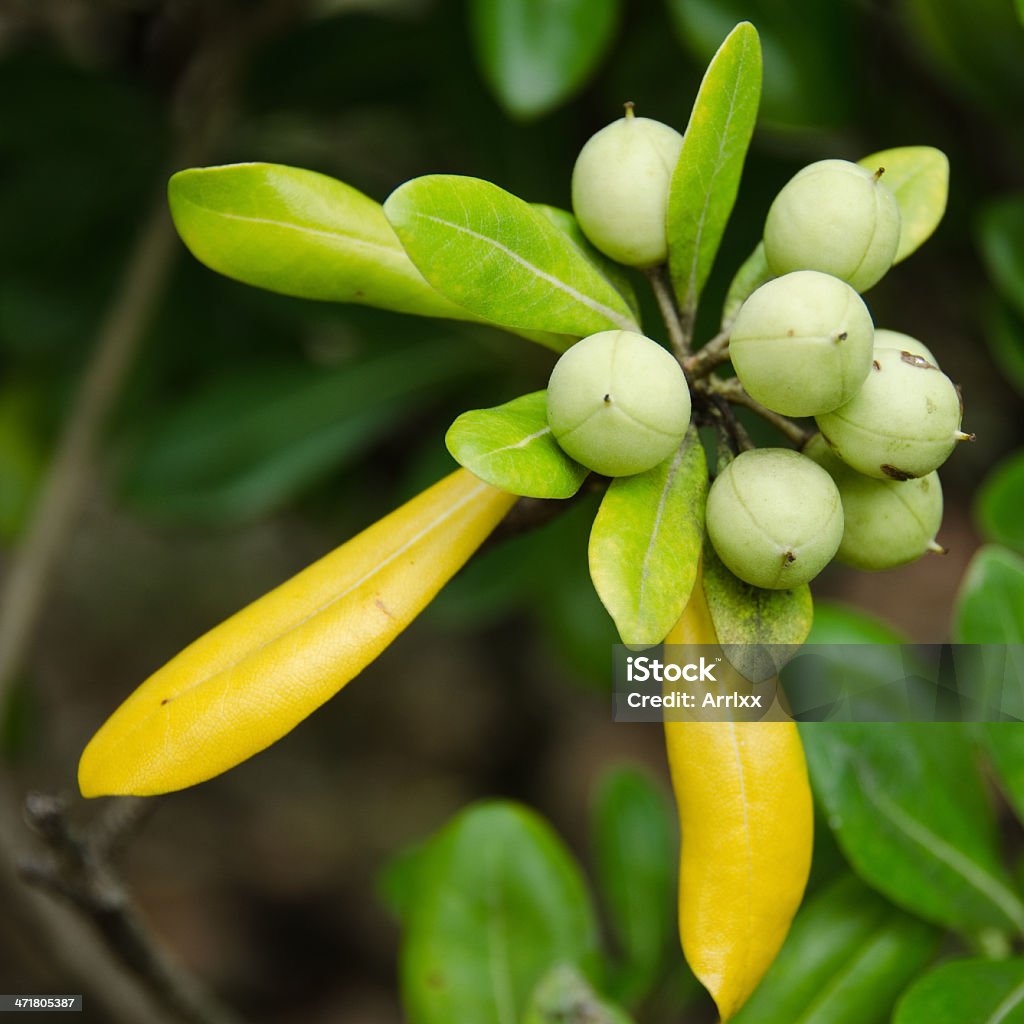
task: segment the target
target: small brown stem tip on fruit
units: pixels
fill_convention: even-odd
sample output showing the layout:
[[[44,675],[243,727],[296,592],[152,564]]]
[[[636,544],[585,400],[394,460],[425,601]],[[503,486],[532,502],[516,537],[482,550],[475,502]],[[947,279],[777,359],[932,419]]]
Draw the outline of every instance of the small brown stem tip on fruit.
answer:
[[[630,119],[635,116],[635,103],[632,101],[626,101],[624,104],[625,118]]]
[[[874,180],[877,181],[881,179],[885,172],[884,166],[880,166],[874,173]]]
[[[956,431],[955,435],[956,441],[965,441],[974,442],[977,436],[973,433],[965,433],[961,431]]]
[[[936,554],[943,555],[948,554],[949,549],[939,544],[934,539],[928,543],[927,548],[928,551]]]

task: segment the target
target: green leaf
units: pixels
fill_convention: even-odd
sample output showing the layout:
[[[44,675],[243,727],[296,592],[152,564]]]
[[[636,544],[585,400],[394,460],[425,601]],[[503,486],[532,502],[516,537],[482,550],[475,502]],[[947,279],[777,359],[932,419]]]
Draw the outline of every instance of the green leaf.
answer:
[[[1019,315],[1009,304],[990,295],[984,305],[982,316],[985,332],[985,339],[993,358],[1011,386],[1020,394],[1024,394],[1024,316]]]
[[[403,1000],[409,1024],[505,1024],[520,1021],[534,987],[554,964],[575,966],[591,980],[598,969],[597,927],[579,866],[547,824],[528,809],[508,802],[489,802],[470,807],[453,819],[429,845],[419,873],[416,904],[408,921],[401,954]]]
[[[815,602],[813,624],[805,643],[829,645],[867,644],[876,645],[905,643],[907,639],[883,621],[856,608],[846,606],[836,602],[819,600]]]
[[[721,326],[724,330],[731,325],[743,303],[753,291],[774,277],[767,263],[763,241],[760,241],[750,255],[738,269],[728,289],[722,312]]]
[[[626,268],[607,257],[593,246],[586,237],[573,214],[560,208],[544,204],[532,203],[531,206],[546,217],[554,226],[561,230],[596,269],[606,278],[625,300],[638,324],[640,323],[640,308],[630,276]]]
[[[737,195],[745,159],[756,121],[761,92],[762,62],[758,33],[750,23],[744,22],[736,26],[722,44],[708,68],[695,101],[672,180],[667,215],[667,231],[671,277],[684,316],[691,320],[712,266]]]
[[[416,902],[419,880],[419,872],[423,861],[424,845],[420,843],[413,843],[401,849],[389,858],[378,871],[374,880],[375,888],[379,901],[399,920],[404,921],[412,914]]]
[[[1024,959],[1018,958],[998,961],[978,958],[948,961],[926,974],[909,989],[901,1000],[892,1019],[894,1024],[1024,1024]]]
[[[470,24],[477,56],[490,87],[511,115],[525,119],[537,117],[555,108],[582,86],[603,57],[614,34],[620,11],[618,0],[474,0],[470,7]]]
[[[948,157],[941,151],[929,146],[907,146],[880,151],[860,159],[859,164],[875,172],[881,167],[886,168],[882,180],[895,194],[900,209],[901,223],[900,237],[894,263],[899,263],[915,251],[933,234],[944,214],[948,198],[949,168]]]
[[[357,303],[421,315],[470,319],[474,318],[430,287],[405,254],[380,205],[347,184],[311,171],[276,164],[251,163],[183,170],[171,177],[167,193],[174,223],[184,243],[200,262],[231,278],[272,291],[303,298]]]
[[[474,369],[474,360],[464,346],[446,339],[401,350],[378,352],[337,370],[305,365],[234,372],[169,413],[164,413],[135,448],[123,471],[119,486],[125,499],[136,508],[160,520],[185,520],[225,525],[254,519],[275,510],[327,474],[354,460],[450,383]]]
[[[703,582],[705,596],[716,635],[726,657],[748,680],[759,682],[774,676],[807,638],[813,618],[813,601],[807,584],[788,590],[766,590],[749,585],[732,574],[721,562],[710,543],[704,547]]]
[[[846,857],[862,879],[897,904],[925,919],[967,933],[986,927],[1024,931],[1024,906],[999,858],[995,822],[971,743],[960,723],[899,724],[879,722],[866,723],[835,723],[804,724],[801,729],[814,787]]]
[[[956,643],[1018,645],[1024,643],[1024,558],[1002,547],[991,545],[982,548],[975,554],[967,568],[957,598],[954,616],[954,639]]]
[[[16,387],[12,381],[0,393],[0,541],[12,541],[19,535],[31,512],[36,492],[43,474],[44,458],[41,444],[33,427],[31,402],[27,393]]]
[[[982,531],[989,540],[1008,546],[1019,553],[1024,555],[1024,519],[1021,515],[1021,510],[1024,506],[1024,451],[1019,451],[1003,462],[986,478],[976,500],[977,515]]]
[[[637,325],[624,299],[556,226],[527,203],[488,181],[453,175],[431,175],[411,180],[391,194],[383,209],[417,268],[437,290],[459,305],[484,318],[506,326],[582,337],[607,329],[637,330]]]
[[[999,781],[1019,820],[1024,822],[1024,730],[1018,722],[990,722],[981,726],[981,736],[985,747],[991,758]]]
[[[906,986],[930,960],[939,939],[934,929],[891,906],[848,874],[821,891],[802,908],[795,919],[780,954],[751,998],[732,1020],[732,1024],[878,1024],[888,1021],[891,1008]]]
[[[538,391],[515,399],[498,407],[465,412],[454,421],[447,433],[445,442],[453,458],[487,483],[518,495],[537,498],[568,498],[577,492],[589,471],[566,454],[555,441],[547,422],[546,391]]]
[[[668,950],[674,947],[674,895],[677,849],[676,826],[666,795],[644,770],[623,765],[607,772],[598,785],[592,812],[592,833],[596,875],[622,954],[608,989],[618,1000],[631,1006],[648,995],[660,974]]]
[[[589,564],[594,587],[615,623],[623,643],[650,646],[662,641],[683,612],[695,581],[703,535],[707,480],[705,452],[695,429],[691,427],[675,455],[647,472],[613,480],[604,497],[590,533]]]
[[[1011,304],[1018,315],[1024,316],[1024,196],[1013,196],[990,202],[985,208],[979,220],[979,241],[983,257],[993,282],[1005,300]]]
[[[624,1011],[600,999],[579,971],[568,965],[557,965],[542,978],[535,989],[521,1024],[627,1024],[631,1024],[631,1020]]]

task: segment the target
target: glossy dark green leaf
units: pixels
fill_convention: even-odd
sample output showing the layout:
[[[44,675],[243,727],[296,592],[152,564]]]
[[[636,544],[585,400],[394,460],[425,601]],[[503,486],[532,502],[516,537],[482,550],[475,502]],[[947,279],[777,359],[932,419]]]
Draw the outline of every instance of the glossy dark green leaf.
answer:
[[[774,276],[767,264],[763,241],[760,241],[750,255],[738,269],[728,289],[722,312],[721,325],[723,329],[731,325],[742,304],[751,293]]]
[[[238,372],[216,383],[161,418],[133,450],[121,476],[121,492],[131,505],[160,520],[187,520],[222,525],[249,520],[269,513],[321,478],[365,452],[417,408],[431,401],[438,391],[480,365],[461,344],[437,340],[400,351],[376,353],[349,366],[329,370],[311,365]]]
[[[556,107],[582,86],[600,61],[613,37],[619,14],[620,0],[472,0],[470,7],[470,24],[477,56],[489,85],[501,103],[512,115],[523,118],[537,117]]]
[[[894,1024],[1024,1024],[1024,959],[992,960],[976,958],[948,961],[919,979],[902,998],[892,1019]]]
[[[702,542],[707,488],[707,468],[704,450],[695,429],[691,428],[675,455],[645,473],[613,480],[605,495],[590,534],[589,565],[594,586],[625,644],[649,645],[661,642],[682,614],[695,581]]]
[[[988,203],[979,219],[979,240],[983,257],[991,277],[1004,299],[1012,305],[1018,315],[1024,316],[1024,196],[1012,196]]]
[[[804,725],[801,729],[814,787],[846,857],[862,879],[897,904],[926,920],[968,933],[983,928],[1024,930],[1024,905],[1000,859],[994,817],[979,770],[974,749],[960,723],[901,724],[878,722],[864,724],[835,722]]]
[[[851,41],[851,10],[844,4],[823,3],[818,0],[790,0],[785,4],[770,0],[669,0],[668,7],[684,45],[697,59],[707,62],[721,41],[737,22],[747,19],[757,26],[764,52],[765,75],[761,117],[764,125],[778,129],[819,129],[839,123],[846,116],[855,79]]]
[[[606,329],[638,329],[627,302],[572,242],[541,213],[522,200],[487,181],[454,175],[430,175],[409,181],[390,195],[383,208],[415,265],[434,288],[459,305],[483,318],[510,327],[583,337]]]
[[[580,972],[571,966],[556,965],[542,978],[535,989],[521,1024],[605,1024],[632,1024],[631,1019],[623,1010],[601,999]]]
[[[657,979],[669,948],[674,949],[675,902],[674,897],[677,850],[677,829],[666,793],[641,769],[625,766],[612,769],[599,782],[592,810],[592,833],[596,875],[621,953],[608,988],[617,999],[629,1006],[644,998]]]
[[[195,257],[212,269],[244,283],[303,298],[357,303],[429,316],[474,318],[431,288],[406,255],[379,204],[346,184],[315,172],[275,164],[251,163],[184,170],[172,176],[168,188],[170,208],[178,233]]]
[[[813,624],[806,640],[808,644],[838,645],[859,644],[877,645],[906,643],[906,637],[891,628],[886,622],[859,609],[832,601],[817,600],[814,605]]]
[[[1018,645],[1024,643],[1024,557],[996,545],[982,547],[974,556],[965,573],[957,598],[954,617],[954,638],[957,643]]]
[[[566,454],[555,441],[547,420],[546,391],[539,391],[515,399],[498,407],[466,412],[457,418],[447,432],[445,442],[453,458],[476,475],[494,486],[518,495],[537,498],[568,498],[577,492],[589,471]]]
[[[747,21],[736,26],[722,44],[709,65],[696,98],[672,180],[667,215],[667,231],[671,277],[683,316],[692,321],[705,283],[710,272],[736,198],[746,156],[756,122],[762,85],[762,58],[757,30]]]
[[[807,638],[813,618],[813,601],[807,584],[788,590],[766,590],[752,586],[737,578],[726,568],[709,543],[704,545],[703,568],[703,586],[715,632],[727,658],[748,679],[758,682],[772,677]]]
[[[593,246],[586,237],[573,214],[560,208],[544,204],[535,203],[530,205],[546,217],[551,223],[561,230],[580,251],[615,288],[626,302],[638,323],[640,323],[640,310],[632,281],[626,268],[607,257]]]
[[[845,875],[814,896],[798,913],[780,954],[753,995],[732,1021],[736,1024],[885,1024],[899,995],[930,960],[939,941],[936,930],[892,906],[850,875]]]
[[[900,237],[894,263],[899,263],[917,249],[933,234],[944,214],[947,204],[949,180],[949,160],[942,151],[930,146],[909,146],[889,149],[871,154],[858,161],[860,165],[873,171],[884,168],[883,183],[895,194],[901,214]]]
[[[538,982],[556,963],[575,967],[592,980],[598,968],[597,929],[590,900],[577,863],[548,825],[526,808],[505,801],[478,804],[461,813],[430,842],[419,874],[416,907],[407,922],[400,961],[404,1007],[409,1024],[451,1024],[456,1021],[477,1024],[506,1024],[519,1021]]]
[[[1024,555],[1024,517],[1021,513],[1024,508],[1024,452],[1018,452],[999,465],[985,480],[976,498],[976,512],[982,531],[989,540],[1007,546]]]

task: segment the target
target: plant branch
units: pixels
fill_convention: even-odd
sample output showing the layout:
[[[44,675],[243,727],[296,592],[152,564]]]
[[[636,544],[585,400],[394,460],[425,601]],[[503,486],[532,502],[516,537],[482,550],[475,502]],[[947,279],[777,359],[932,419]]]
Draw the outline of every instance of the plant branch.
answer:
[[[694,354],[684,359],[683,364],[684,369],[691,379],[699,379],[708,376],[716,367],[729,360],[729,345],[730,333],[727,328],[716,335]]]
[[[692,325],[687,326],[677,304],[665,265],[659,265],[645,271],[654,293],[667,330],[672,348],[677,358],[682,363],[689,354]]]
[[[795,444],[802,448],[814,433],[795,422],[766,408],[748,394],[736,378],[725,381],[711,381],[711,392],[720,396],[729,402],[746,407],[768,422]]]
[[[110,853],[137,824],[140,801],[116,802],[107,817],[85,835],[80,835],[68,822],[66,802],[59,798],[37,793],[28,796],[25,806],[26,821],[47,847],[44,859],[21,863],[20,872],[25,881],[65,899],[89,920],[118,959],[131,968],[175,1015],[192,1024],[238,1024],[240,1019],[208,993],[189,973],[182,969],[152,935],[136,905],[111,864]]]

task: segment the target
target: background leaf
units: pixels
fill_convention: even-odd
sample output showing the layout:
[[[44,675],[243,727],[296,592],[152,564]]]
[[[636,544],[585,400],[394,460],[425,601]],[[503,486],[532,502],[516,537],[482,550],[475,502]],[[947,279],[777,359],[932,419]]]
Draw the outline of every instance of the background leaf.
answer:
[[[848,860],[863,879],[901,906],[927,920],[966,932],[987,927],[1024,930],[1024,907],[999,859],[994,818],[965,728],[958,723],[899,724],[874,722],[870,723],[818,723],[801,726],[815,791],[827,811],[829,822]]]
[[[460,415],[448,430],[445,441],[449,451],[458,462],[486,482],[515,494],[537,498],[568,498],[577,492],[590,470],[570,458],[557,444],[548,425],[546,391],[539,391],[518,398],[495,408],[469,411]]]
[[[978,235],[981,251],[990,276],[1003,297],[1012,305],[1018,315],[1024,316],[1024,196],[1010,196],[989,203],[982,212],[978,224]]]
[[[721,325],[723,330],[732,323],[742,304],[751,293],[774,276],[768,266],[763,241],[760,241],[736,272],[728,289],[723,306]]]
[[[985,339],[992,357],[1010,385],[1020,394],[1024,394],[1024,317],[1006,302],[990,295],[982,308],[982,321],[984,325]]]
[[[514,116],[525,118],[537,117],[557,106],[581,86],[601,59],[613,37],[619,16],[620,0],[473,0],[470,6],[470,24],[476,53],[489,85],[505,108]]]
[[[746,21],[734,27],[710,63],[693,106],[679,159],[672,178],[667,217],[667,230],[670,268],[674,289],[684,316],[692,318],[721,242],[722,236],[734,205],[746,156],[757,118],[761,90],[762,70],[761,48],[756,29]]]
[[[608,771],[597,786],[592,813],[592,833],[596,875],[622,955],[612,974],[608,989],[618,1001],[631,1005],[647,996],[658,977],[669,949],[674,947],[674,894],[677,851],[677,830],[667,796],[645,771],[625,765]]]
[[[797,915],[781,952],[752,997],[732,1021],[737,1024],[884,1024],[900,993],[931,959],[939,937],[933,928],[893,907],[850,875],[845,875],[809,900]]]
[[[1002,547],[991,545],[982,548],[974,555],[965,573],[957,598],[954,614],[954,639],[956,643],[1018,645],[1024,643],[1024,558]]]
[[[893,1018],[893,1024],[1022,1024],[1024,1020],[1024,960],[1019,958],[997,961],[977,958],[950,961],[939,966],[924,976],[909,990],[901,1001]]]
[[[404,1004],[410,1024],[450,1024],[454,1021],[496,1024],[519,1020],[538,981],[555,964],[573,965],[592,980],[598,965],[596,922],[578,865],[546,823],[529,810],[508,802],[478,804],[462,812],[431,841],[420,870],[416,907],[409,920],[400,958]]]
[[[976,498],[976,511],[981,528],[988,539],[1007,546],[1019,553],[1024,553],[1024,518],[1020,515],[1024,506],[1024,452],[1017,452],[998,466],[986,478]]]
[[[268,163],[249,163],[184,170],[172,176],[167,190],[170,207],[178,233],[195,257],[212,269],[247,284],[302,298],[358,303],[422,315],[474,319],[429,286],[404,253],[379,204],[348,185],[312,171]]]
[[[862,166],[875,172],[880,166],[886,169],[881,181],[896,195],[901,215],[900,237],[894,263],[899,263],[923,244],[933,233],[941,220],[946,208],[949,182],[949,160],[942,151],[930,146],[907,146],[876,152],[857,161]]]
[[[484,318],[507,326],[566,334],[581,337],[606,329],[638,329],[626,301],[558,228],[526,202],[487,181],[454,175],[428,175],[403,184],[387,200],[383,209],[415,264],[433,286],[454,302]]]
[[[483,366],[479,355],[454,341],[440,340],[400,350],[378,352],[335,370],[303,365],[254,371],[236,370],[159,419],[126,459],[120,482],[123,497],[136,508],[159,520],[183,520],[223,525],[248,521],[268,514],[323,477],[355,459],[452,384]]]
[[[649,645],[661,642],[682,614],[696,578],[703,533],[708,471],[704,450],[696,430],[691,427],[675,455],[647,472],[613,480],[605,495],[590,534],[589,563],[594,586],[625,644]]]
[[[813,623],[805,643],[827,645],[868,644],[876,645],[905,643],[907,639],[882,620],[859,609],[832,601],[819,600],[814,603]]]
[[[521,1024],[563,1024],[575,1022],[586,1024],[631,1024],[631,1020],[624,1011],[600,999],[586,980],[575,968],[564,965],[557,965],[542,978],[535,989]]]

